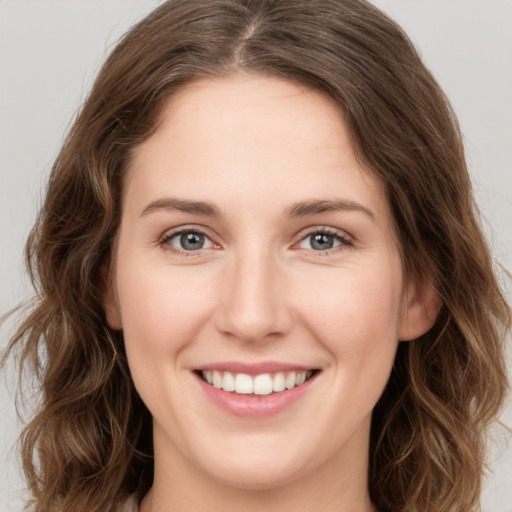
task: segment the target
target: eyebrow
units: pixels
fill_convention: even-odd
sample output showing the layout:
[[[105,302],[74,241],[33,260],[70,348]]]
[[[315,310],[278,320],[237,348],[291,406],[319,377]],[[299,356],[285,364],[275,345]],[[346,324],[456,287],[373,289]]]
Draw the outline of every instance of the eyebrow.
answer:
[[[337,211],[356,211],[364,213],[375,222],[377,220],[375,215],[372,210],[356,202],[345,200],[338,199],[334,200],[315,200],[298,202],[285,209],[285,214],[286,216],[295,218]]]
[[[141,217],[149,214],[155,211],[175,211],[212,217],[222,217],[220,210],[216,206],[211,203],[202,201],[196,201],[174,198],[164,198],[153,201],[143,208],[140,215]]]
[[[376,223],[376,216],[370,209],[356,202],[345,200],[337,199],[335,200],[317,200],[303,201],[295,203],[285,209],[284,213],[286,217],[297,218],[338,211],[358,211],[363,213]],[[175,211],[218,218],[222,217],[222,213],[213,203],[202,201],[197,201],[175,198],[163,198],[154,201],[145,206],[141,212],[140,217],[145,216],[156,211]]]

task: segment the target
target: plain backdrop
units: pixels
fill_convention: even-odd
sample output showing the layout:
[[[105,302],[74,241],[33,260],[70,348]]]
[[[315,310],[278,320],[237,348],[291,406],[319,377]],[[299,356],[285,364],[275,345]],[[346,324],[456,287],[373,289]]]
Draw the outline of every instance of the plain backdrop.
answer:
[[[53,160],[78,106],[85,97],[94,76],[110,48],[126,29],[161,2],[154,0],[0,0],[0,314],[30,295],[30,288],[23,270],[22,252],[24,242],[41,201],[43,187]],[[497,258],[506,269],[512,269],[512,0],[376,0],[375,2],[402,25],[419,48],[427,64],[446,92],[458,114],[465,141],[469,163],[487,234]],[[16,455],[15,440],[21,426],[17,419],[14,404],[15,377],[11,367],[0,376],[0,512],[22,511],[23,482]],[[512,441],[503,428],[496,428],[489,457],[495,473],[486,482],[483,512],[512,512]],[[7,324],[1,332],[0,349],[4,347],[13,326]],[[503,414],[503,421],[512,427],[512,405]],[[510,298],[511,281],[503,280]]]

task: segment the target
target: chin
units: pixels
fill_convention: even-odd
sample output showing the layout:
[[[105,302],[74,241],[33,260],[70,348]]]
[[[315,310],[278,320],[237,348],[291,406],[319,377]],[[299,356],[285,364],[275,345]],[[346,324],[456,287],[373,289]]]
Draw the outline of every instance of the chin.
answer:
[[[289,450],[283,450],[284,441],[277,443],[258,443],[256,439],[247,439],[245,443],[254,449],[238,449],[234,448],[217,450],[217,453],[202,453],[200,459],[196,461],[201,469],[216,480],[228,486],[241,489],[260,490],[269,490],[285,486],[295,481],[299,480],[320,465],[322,461],[314,460],[314,453],[306,453],[290,443],[288,435],[288,442]]]
[[[220,472],[216,467],[213,477],[217,480],[230,487],[247,490],[262,491],[272,490],[278,488],[283,487],[299,479],[304,474],[298,468],[288,467],[276,467],[276,464],[269,462],[268,464],[255,467],[255,465],[246,463]]]

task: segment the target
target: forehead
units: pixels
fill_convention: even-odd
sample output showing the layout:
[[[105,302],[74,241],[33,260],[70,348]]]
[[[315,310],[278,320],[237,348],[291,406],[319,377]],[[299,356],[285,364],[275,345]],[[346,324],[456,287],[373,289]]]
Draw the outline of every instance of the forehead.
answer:
[[[330,99],[320,93],[282,79],[250,75],[236,75],[228,78],[198,81],[184,87],[169,99],[162,110],[157,131],[135,150],[125,184],[125,199],[135,200],[142,197],[157,199],[157,195],[166,191],[175,196],[195,195],[194,199],[235,203],[242,200],[246,205],[255,202],[260,205],[280,203],[280,206],[310,198],[328,199],[348,195],[347,199],[370,204],[380,217],[388,210],[382,187],[356,159],[341,109]]]

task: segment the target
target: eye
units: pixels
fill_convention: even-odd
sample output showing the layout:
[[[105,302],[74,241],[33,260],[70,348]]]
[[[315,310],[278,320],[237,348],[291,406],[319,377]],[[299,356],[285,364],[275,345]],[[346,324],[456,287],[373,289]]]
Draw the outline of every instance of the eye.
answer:
[[[319,252],[320,251],[327,251],[342,246],[351,246],[352,244],[348,238],[342,234],[337,232],[332,232],[329,230],[323,230],[319,231],[313,232],[306,236],[299,242],[298,247],[302,249],[307,249]]]
[[[204,249],[210,248],[214,246],[213,242],[202,232],[195,230],[184,230],[172,233],[166,236],[162,241],[162,245],[169,247],[178,252],[186,251],[187,252],[198,251]]]

